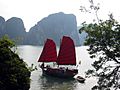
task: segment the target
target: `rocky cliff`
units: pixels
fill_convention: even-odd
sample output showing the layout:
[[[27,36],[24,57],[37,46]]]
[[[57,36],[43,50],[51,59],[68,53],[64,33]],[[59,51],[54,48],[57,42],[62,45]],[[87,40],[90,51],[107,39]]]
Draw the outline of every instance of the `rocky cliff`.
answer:
[[[75,15],[71,14],[65,14],[61,12],[59,13],[52,14],[47,17],[44,18],[38,22],[35,26],[31,27],[31,28],[28,33],[27,31],[26,33],[25,29],[24,24],[22,20],[22,19],[15,17],[13,17],[9,19],[6,22],[5,19],[2,17],[0,17],[0,37],[1,37],[6,34],[12,39],[16,40],[17,42],[17,44],[35,45],[43,45],[47,38],[50,38],[54,40],[57,45],[61,44],[60,43],[60,39],[65,35],[70,37],[74,40],[75,44],[76,45],[80,45],[79,33],[78,32],[77,28],[77,24]]]
[[[9,19],[5,22],[5,20],[1,19],[0,20],[0,28],[3,28],[0,30],[1,34],[0,37],[1,35],[1,37],[5,35],[8,35],[10,39],[14,39],[17,43],[18,44],[23,44],[23,42],[25,38],[26,33],[23,21],[22,20],[22,19],[15,17],[13,17]]]
[[[79,45],[80,44],[79,39],[78,31],[77,30],[77,26],[76,17],[72,14],[65,14],[61,12],[59,13],[52,14],[47,17],[44,18],[40,21],[34,26],[33,26],[27,34],[27,37],[25,41],[26,44],[36,44],[43,45],[46,39],[49,38],[53,39],[56,43],[58,46],[60,43],[60,39],[61,39],[63,35],[69,36],[74,40],[75,44],[75,45]]]

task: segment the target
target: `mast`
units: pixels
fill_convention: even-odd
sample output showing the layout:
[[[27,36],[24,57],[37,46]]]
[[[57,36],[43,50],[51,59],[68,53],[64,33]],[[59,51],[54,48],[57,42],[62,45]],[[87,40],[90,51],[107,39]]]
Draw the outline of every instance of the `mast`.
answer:
[[[56,62],[57,58],[57,56],[56,45],[54,41],[50,39],[47,39],[45,43],[44,47],[40,56],[38,60],[38,62]]]
[[[64,36],[63,35],[62,42],[61,43],[59,52],[57,60],[57,64],[60,65],[76,65],[76,59],[75,46],[73,41],[70,37]]]

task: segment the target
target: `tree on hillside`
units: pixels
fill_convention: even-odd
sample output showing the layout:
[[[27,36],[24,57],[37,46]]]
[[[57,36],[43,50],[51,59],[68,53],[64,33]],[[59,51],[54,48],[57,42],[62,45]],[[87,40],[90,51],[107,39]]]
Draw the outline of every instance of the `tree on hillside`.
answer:
[[[1,38],[0,39],[0,90],[29,90],[30,86],[30,73],[31,75],[30,71],[27,67],[26,63],[21,59],[19,57],[15,52],[10,49],[14,46],[15,46],[12,41],[5,37]]]
[[[98,60],[97,58],[92,65],[94,68],[94,70],[87,70],[89,71],[85,74],[91,74],[98,77],[98,81],[96,86],[93,87],[93,89],[104,90],[110,90],[111,87],[115,89],[115,90],[120,89],[120,24],[114,19],[113,18],[112,13],[109,20],[99,22],[97,25],[97,23],[86,25],[88,24],[84,24],[81,30],[87,32],[88,35],[86,39],[85,45],[89,45],[89,49],[88,50],[91,58],[96,58],[97,56]]]

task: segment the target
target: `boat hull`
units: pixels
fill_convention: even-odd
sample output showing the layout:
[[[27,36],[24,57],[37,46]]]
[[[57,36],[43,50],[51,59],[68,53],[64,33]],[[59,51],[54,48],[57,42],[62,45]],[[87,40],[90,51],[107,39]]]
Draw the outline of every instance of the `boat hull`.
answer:
[[[55,68],[44,68],[46,69],[42,69],[43,73],[43,75],[45,75],[55,77],[67,79],[73,79],[73,78],[77,73],[78,75],[78,70],[76,69],[68,70],[70,69],[64,69],[66,70]]]
[[[76,80],[81,83],[84,83],[85,82],[85,78],[81,77],[82,76],[77,76]]]

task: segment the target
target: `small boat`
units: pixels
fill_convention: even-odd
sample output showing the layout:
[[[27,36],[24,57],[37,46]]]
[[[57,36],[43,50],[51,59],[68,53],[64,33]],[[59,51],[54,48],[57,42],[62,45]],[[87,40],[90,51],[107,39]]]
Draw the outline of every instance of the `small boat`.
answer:
[[[72,65],[72,66],[74,65],[75,67],[76,63],[76,59],[75,46],[73,41],[70,37],[64,36],[63,37],[61,42],[60,49],[57,57],[56,45],[55,42],[51,39],[47,39],[45,43],[44,47],[40,56],[38,62],[43,62],[41,66],[40,66],[42,70],[43,74],[44,75],[48,75],[53,77],[57,77],[67,79],[69,78],[70,79],[72,78],[73,80],[73,78],[77,73],[78,75],[78,70],[74,68],[75,69],[69,69],[69,67],[66,68],[62,66]],[[49,63],[47,62],[52,62],[57,64],[57,67],[51,67],[47,65],[45,67],[44,63]]]
[[[85,82],[85,78],[81,77],[82,76],[78,76],[75,78],[78,82],[83,83]]]

